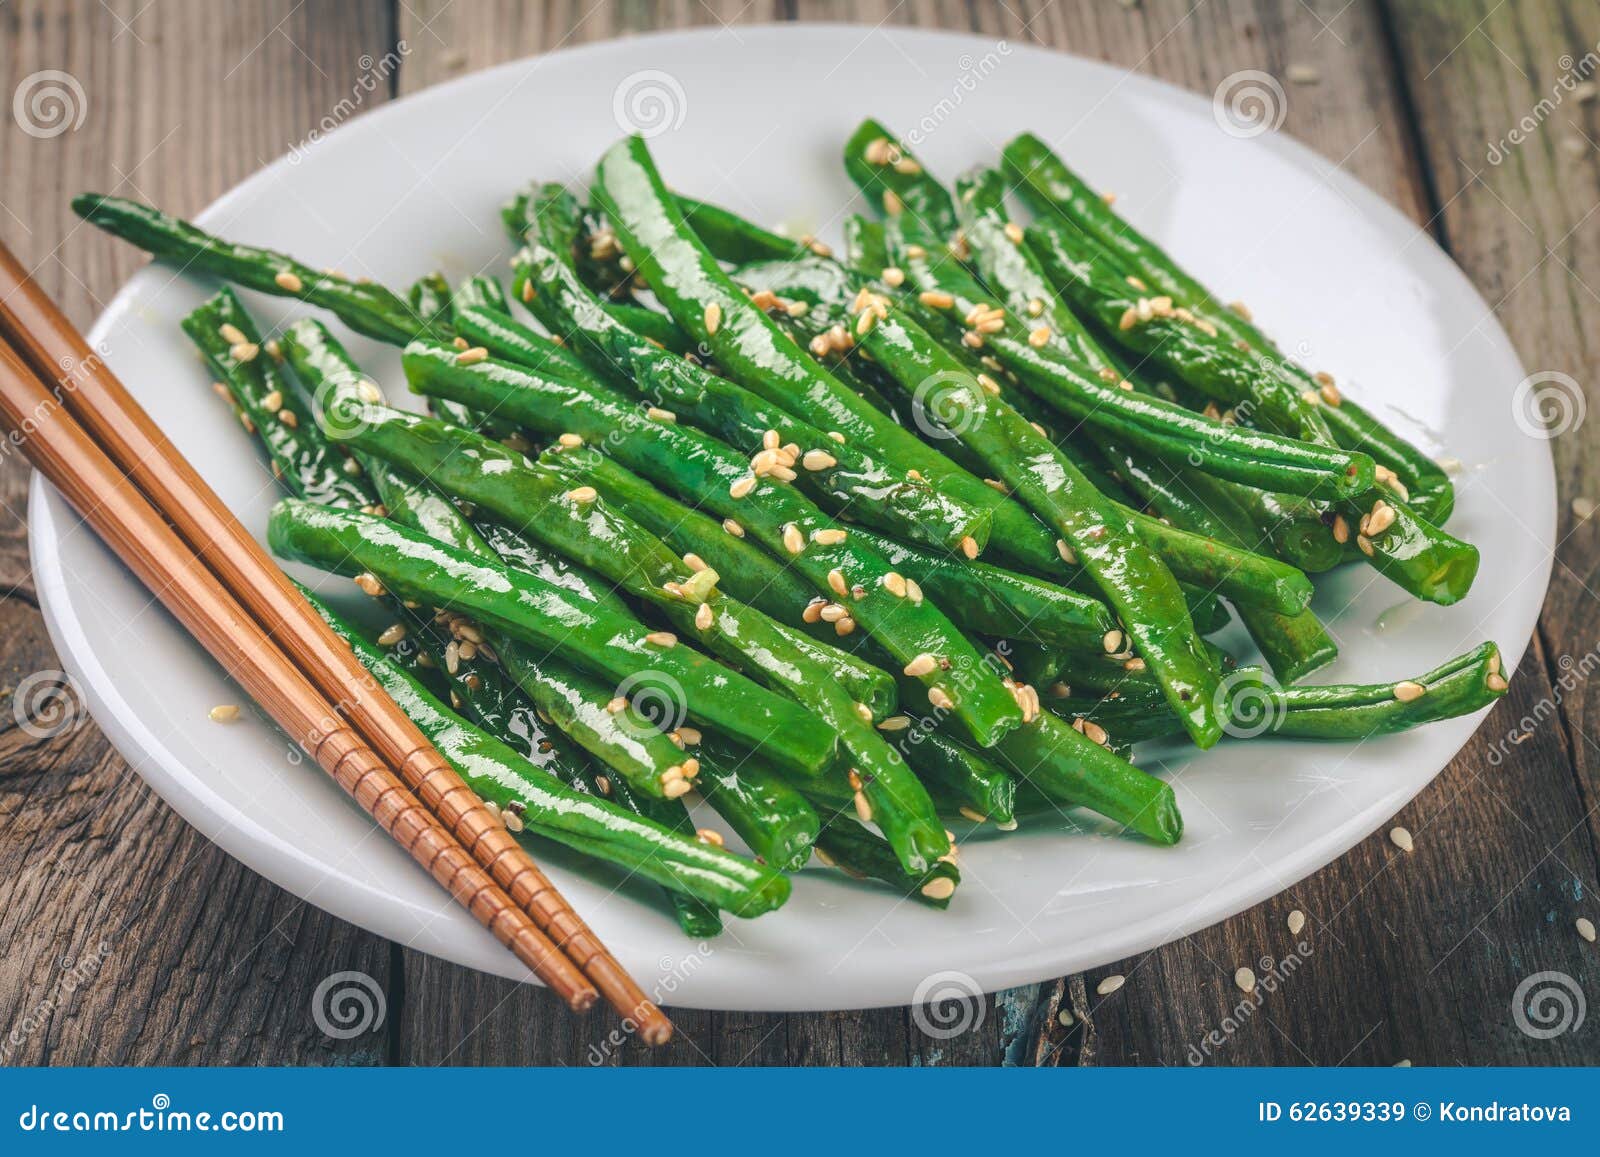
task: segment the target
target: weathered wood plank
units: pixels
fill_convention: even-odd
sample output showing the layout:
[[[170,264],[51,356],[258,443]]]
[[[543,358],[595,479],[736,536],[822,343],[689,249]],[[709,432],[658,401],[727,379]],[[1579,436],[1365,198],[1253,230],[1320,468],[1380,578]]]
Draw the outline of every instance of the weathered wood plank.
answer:
[[[7,693],[0,712],[0,1063],[88,1064],[381,1062],[387,1054],[387,1030],[337,1042],[316,1027],[310,1004],[319,982],[334,972],[356,969],[388,984],[390,947],[290,897],[208,844],[153,795],[108,746],[91,721],[50,738],[36,739],[14,721]],[[78,223],[66,204],[71,193],[90,188],[148,198],[178,211],[193,211],[300,138],[350,85],[362,53],[385,50],[392,36],[387,5],[276,2],[245,7],[192,3],[82,2],[0,4],[0,86],[9,118],[0,134],[0,233],[78,324],[86,326],[141,259],[134,250]],[[27,469],[19,455],[8,455],[0,473],[0,678],[8,687],[58,666],[32,600],[23,523]],[[71,75],[66,98],[85,113],[80,127],[49,135],[56,122],[42,112],[31,134],[9,119],[13,93],[33,75],[49,68]]]

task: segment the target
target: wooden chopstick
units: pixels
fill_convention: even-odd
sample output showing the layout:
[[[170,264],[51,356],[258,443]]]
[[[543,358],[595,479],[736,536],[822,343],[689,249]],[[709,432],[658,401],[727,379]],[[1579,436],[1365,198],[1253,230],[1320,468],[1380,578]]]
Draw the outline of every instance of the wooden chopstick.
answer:
[[[9,345],[0,341],[0,419],[32,463],[54,484],[103,540],[225,669],[349,794],[495,936],[576,1009],[590,1008],[599,995],[593,986],[372,751],[228,593],[129,480],[64,410]]]
[[[10,250],[0,242],[0,336],[12,343],[43,381],[52,382],[68,409],[120,469],[133,479],[231,593],[332,702],[338,703],[357,731],[500,886],[573,961],[648,1044],[664,1044],[673,1027],[515,841],[387,694],[373,688],[363,667],[136,402],[106,364],[36,284]]]

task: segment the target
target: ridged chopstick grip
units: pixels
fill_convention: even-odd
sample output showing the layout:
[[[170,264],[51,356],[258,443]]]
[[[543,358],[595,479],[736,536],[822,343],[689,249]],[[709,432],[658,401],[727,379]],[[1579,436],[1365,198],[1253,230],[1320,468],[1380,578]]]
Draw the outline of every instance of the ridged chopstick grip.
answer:
[[[12,253],[0,243],[0,330],[45,381],[60,381],[60,393],[78,421],[166,515],[187,542],[331,700],[339,703],[359,732],[511,897],[586,973],[619,1014],[634,1021],[646,1043],[661,1044],[671,1037],[671,1024],[572,909],[520,845],[361,666],[132,397],[112,371],[28,275]]]
[[[365,743],[167,525],[160,514],[72,418],[8,344],[0,343],[0,417],[17,445],[142,582],[228,672],[391,836],[488,930],[576,1010],[590,1008],[599,995],[574,966]]]

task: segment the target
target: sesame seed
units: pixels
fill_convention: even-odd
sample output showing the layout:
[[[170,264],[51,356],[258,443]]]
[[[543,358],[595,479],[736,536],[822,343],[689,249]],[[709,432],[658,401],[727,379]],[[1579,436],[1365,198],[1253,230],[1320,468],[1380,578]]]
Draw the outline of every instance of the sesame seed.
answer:
[[[700,761],[694,757],[689,757],[683,761],[681,765],[682,773],[685,778],[692,779],[699,775],[700,769]]]
[[[465,366],[478,363],[487,360],[489,356],[487,349],[481,346],[466,349],[457,354],[455,360],[456,364]]]
[[[707,631],[713,626],[715,619],[715,614],[711,606],[706,603],[702,603],[697,610],[694,621],[696,628],[702,631]]]
[[[1358,534],[1356,537],[1357,546],[1366,556],[1373,557],[1375,552],[1370,538],[1364,534]]]
[[[884,587],[897,597],[904,598],[907,594],[906,579],[896,572],[890,571],[883,576],[882,583]]]
[[[691,785],[686,779],[678,778],[663,785],[663,795],[669,799],[676,799],[688,794],[691,789]]]
[[[627,701],[625,697],[618,696],[608,701],[605,708],[608,713],[614,715],[623,711],[627,706]]]
[[[1141,658],[1136,656],[1127,660],[1124,664],[1124,669],[1131,672],[1143,672],[1146,668],[1146,662]]]
[[[1109,738],[1107,732],[1103,727],[1091,720],[1083,720],[1082,733],[1094,743],[1104,746]]]
[[[969,535],[962,538],[959,545],[963,555],[970,560],[976,559],[979,552],[979,547],[976,539]]]
[[[262,398],[261,406],[269,412],[276,412],[281,409],[283,402],[283,396],[281,390],[273,390]]]
[[[1305,914],[1301,911],[1297,909],[1291,911],[1287,918],[1287,925],[1288,929],[1292,935],[1298,935],[1304,927],[1306,922]]]
[[[676,636],[670,632],[663,631],[649,632],[645,637],[645,642],[665,648],[673,648],[677,642]]]
[[[906,583],[906,594],[909,600],[915,605],[919,605],[923,602],[924,596],[919,584],[915,580],[907,578]]]
[[[955,303],[953,296],[946,291],[922,291],[918,296],[918,300],[924,305],[939,309],[948,309],[953,307]]]
[[[725,843],[724,837],[718,832],[712,829],[704,828],[696,830],[696,839],[701,842],[719,847],[723,847]]]
[[[1102,979],[1097,986],[1096,991],[1099,996],[1107,996],[1117,991],[1125,985],[1126,977],[1120,974],[1112,974]]]
[[[1062,560],[1069,565],[1075,565],[1077,561],[1076,555],[1068,544],[1062,539],[1057,539],[1056,544],[1057,551]]]
[[[867,143],[863,153],[864,158],[868,163],[876,165],[885,165],[891,162],[891,154],[895,151],[887,138],[878,137]]]
[[[1257,982],[1255,973],[1251,968],[1245,966],[1237,969],[1234,975],[1234,982],[1240,990],[1246,993],[1250,993],[1254,991]]]
[[[235,720],[239,717],[240,711],[238,705],[222,704],[209,709],[208,716],[211,720],[218,722],[230,722]],[[1592,932],[1589,939],[1593,939]]]
[[[469,349],[469,344],[464,337],[458,336],[453,339],[453,347],[460,352]]]
[[[523,283],[520,293],[521,300],[525,303],[528,303],[535,299],[536,292],[535,288],[531,280],[526,280]]]
[[[741,524],[731,518],[723,519],[722,527],[725,532],[735,537],[742,538],[745,536],[745,531]]]
[[[666,423],[676,423],[676,414],[668,410],[650,405],[646,410],[646,415],[650,420]]]
[[[757,481],[755,475],[747,475],[737,480],[729,486],[730,498],[741,499],[749,494],[756,487]]]
[[[1047,344],[1051,336],[1051,329],[1047,326],[1041,325],[1030,332],[1028,340],[1031,347],[1038,348]]]
[[[928,699],[933,706],[942,710],[952,710],[955,706],[955,702],[946,691],[939,687],[935,686],[928,689]]]
[[[1486,679],[1486,686],[1491,690],[1497,692],[1502,692],[1508,689],[1508,682],[1502,675],[1495,673],[1490,673]]]
[[[1393,688],[1394,697],[1401,702],[1411,702],[1422,697],[1426,692],[1426,686],[1413,681],[1405,680],[1395,684]]]
[[[998,382],[992,377],[985,373],[980,373],[976,376],[976,380],[981,388],[987,393],[993,396],[999,396],[1001,392],[1001,388]]]
[[[285,270],[279,272],[275,277],[275,283],[282,289],[290,293],[300,293],[303,288],[302,279],[292,272]]]
[[[861,720],[869,724],[873,722],[873,716],[871,708],[866,704],[858,701],[854,703],[854,709]]]
[[[720,325],[722,317],[722,311],[719,303],[713,302],[706,306],[703,318],[706,331],[708,335],[715,335]]]
[[[1395,522],[1396,512],[1394,508],[1380,499],[1374,505],[1368,516],[1366,529],[1369,536],[1374,537],[1381,534]]]
[[[941,876],[928,881],[921,889],[921,894],[933,900],[945,900],[950,898],[956,889],[956,883],[947,876]]]
[[[847,612],[843,605],[822,601],[818,616],[823,622],[836,623],[846,616]]]
[[[297,428],[299,423],[298,415],[294,411],[284,408],[280,408],[276,413],[279,421],[284,425],[291,428]]]
[[[1014,222],[1007,222],[1004,228],[1004,232],[1007,238],[1015,244],[1021,244],[1024,238],[1023,229]]]
[[[938,669],[937,659],[932,654],[924,652],[913,658],[903,669],[904,674],[909,677],[919,678]]]
[[[894,266],[890,266],[883,269],[881,275],[884,282],[891,287],[899,288],[903,284],[906,276],[903,270]]]
[[[386,592],[380,581],[373,575],[369,573],[362,573],[354,579],[355,585],[365,593],[372,597],[382,597]]]
[[[909,728],[911,721],[909,716],[903,715],[894,715],[886,718],[877,724],[877,728],[882,731],[889,732],[901,731]]]
[[[578,448],[584,444],[584,439],[580,435],[568,432],[560,435],[557,441],[561,447],[568,449]]]
[[[1102,643],[1104,651],[1109,654],[1114,654],[1121,649],[1123,641],[1123,632],[1115,629],[1106,633],[1103,637]]]
[[[502,818],[506,828],[513,833],[518,833],[523,831],[525,827],[524,819],[515,811],[508,808],[502,812]]]
[[[1332,525],[1332,531],[1335,541],[1340,544],[1344,544],[1348,542],[1350,535],[1349,524],[1343,515],[1336,515]]]
[[[1581,937],[1589,943],[1595,943],[1597,938],[1596,925],[1586,917],[1579,917],[1575,922],[1576,929]]]
[[[858,817],[863,824],[872,822],[874,813],[870,802],[862,791],[856,791],[853,797],[854,808]]]
[[[378,645],[388,647],[396,645],[406,637],[407,629],[404,624],[396,623],[386,628],[377,638]]]
[[[1389,837],[1395,846],[1408,853],[1413,852],[1414,844],[1412,835],[1405,827],[1397,826],[1390,831]]]
[[[1124,311],[1119,320],[1119,330],[1124,331],[1130,330],[1139,322],[1139,315],[1136,308],[1130,307]]]
[[[966,805],[961,805],[958,810],[963,817],[974,823],[984,823],[988,821],[988,816]]]
[[[816,531],[812,535],[812,540],[817,544],[826,546],[837,545],[846,541],[848,535],[846,530],[834,528],[829,528]]]
[[[901,214],[904,207],[902,199],[893,190],[887,189],[883,192],[882,198],[883,210],[887,216],[897,216]]]
[[[573,502],[580,504],[586,504],[594,501],[598,498],[598,494],[594,487],[588,486],[581,486],[566,493],[566,497]]]
[[[247,342],[239,342],[230,347],[229,353],[233,360],[242,363],[252,362],[260,353],[258,344]]]
[[[785,549],[792,554],[798,554],[803,551],[805,543],[804,535],[795,523],[789,523],[784,526],[782,539]]]

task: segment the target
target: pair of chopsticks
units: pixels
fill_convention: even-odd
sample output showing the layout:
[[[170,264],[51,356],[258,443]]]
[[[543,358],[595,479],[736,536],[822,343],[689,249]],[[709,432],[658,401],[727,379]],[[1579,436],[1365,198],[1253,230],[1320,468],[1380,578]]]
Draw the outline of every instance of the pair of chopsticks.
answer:
[[[602,994],[650,1045],[666,1043],[673,1027],[573,910],[520,845],[368,673],[141,408],[105,363],[36,284],[8,248],[0,242],[0,421],[20,449],[145,585],[271,717],[471,914],[575,1011],[589,1009]]]

